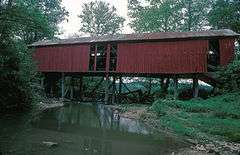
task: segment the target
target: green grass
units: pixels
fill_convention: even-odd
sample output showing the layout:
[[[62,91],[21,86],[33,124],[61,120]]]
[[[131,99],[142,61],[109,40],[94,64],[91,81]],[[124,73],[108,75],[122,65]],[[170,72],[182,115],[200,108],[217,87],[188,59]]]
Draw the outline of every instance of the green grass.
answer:
[[[160,99],[154,102],[151,109],[159,115],[159,123],[164,127],[171,129],[177,133],[195,138],[206,139],[211,135],[220,136],[228,140],[236,142],[240,142],[240,93],[231,93],[220,96],[210,98],[206,100],[196,100],[183,101],[167,99],[164,100]]]

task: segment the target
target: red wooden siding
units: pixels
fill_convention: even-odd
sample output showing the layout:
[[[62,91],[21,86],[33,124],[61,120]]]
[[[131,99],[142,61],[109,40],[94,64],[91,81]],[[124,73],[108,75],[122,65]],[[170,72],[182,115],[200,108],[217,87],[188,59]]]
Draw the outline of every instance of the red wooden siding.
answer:
[[[188,41],[162,42],[156,43],[119,43],[118,46],[117,72],[124,73],[200,73],[207,72],[207,62],[208,40],[190,40]]]
[[[235,44],[234,46],[235,40],[234,38],[224,38],[226,39],[221,39],[219,40],[220,56],[220,65],[224,66],[226,65],[233,60],[234,56],[234,50]]]
[[[89,59],[89,45],[70,45],[68,46],[47,47],[41,47],[37,48],[33,55],[33,59],[37,61],[38,70],[42,72],[86,72],[88,71]]]

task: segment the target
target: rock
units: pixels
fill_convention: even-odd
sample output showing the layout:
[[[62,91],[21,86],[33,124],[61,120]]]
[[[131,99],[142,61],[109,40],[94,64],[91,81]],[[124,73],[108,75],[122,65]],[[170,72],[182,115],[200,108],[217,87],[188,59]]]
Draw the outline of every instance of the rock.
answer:
[[[202,145],[197,145],[196,148],[198,151],[206,151],[206,148]]]
[[[58,143],[52,142],[44,141],[41,143],[50,148],[58,146]]]

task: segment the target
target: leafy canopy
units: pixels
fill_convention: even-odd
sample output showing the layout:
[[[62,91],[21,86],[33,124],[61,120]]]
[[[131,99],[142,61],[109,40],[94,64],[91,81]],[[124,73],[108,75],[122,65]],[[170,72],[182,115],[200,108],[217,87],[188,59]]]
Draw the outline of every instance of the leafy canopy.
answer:
[[[117,16],[116,9],[114,6],[110,6],[110,4],[102,1],[93,1],[95,2],[85,3],[83,6],[83,10],[79,17],[81,19],[82,27],[81,25],[80,31],[87,33],[94,36],[109,34],[115,34],[121,31],[121,29],[125,20],[124,18],[118,15]]]
[[[0,113],[6,113],[18,111],[22,111],[22,110],[30,107],[33,100],[34,89],[33,85],[36,85],[36,74],[32,60],[32,53],[27,48],[26,44],[31,43],[40,39],[47,38],[53,38],[55,34],[58,30],[56,26],[58,23],[64,19],[65,15],[60,13],[59,14],[55,14],[63,9],[60,5],[61,0],[23,0],[5,0],[0,2]],[[54,7],[53,4],[57,4]]]
[[[210,25],[215,29],[221,29],[226,28],[231,29],[236,32],[240,33],[240,1],[238,0],[216,0],[216,1],[213,6],[213,8],[210,12],[208,18]]]
[[[143,1],[135,0],[129,0],[129,4],[128,7],[129,11],[129,15],[132,19],[130,24],[133,29],[138,32],[148,32],[171,31],[182,31],[201,30],[205,28],[208,24],[207,19],[207,13],[210,11],[212,0],[207,0],[209,1],[203,0],[144,0],[144,3],[140,3]]]

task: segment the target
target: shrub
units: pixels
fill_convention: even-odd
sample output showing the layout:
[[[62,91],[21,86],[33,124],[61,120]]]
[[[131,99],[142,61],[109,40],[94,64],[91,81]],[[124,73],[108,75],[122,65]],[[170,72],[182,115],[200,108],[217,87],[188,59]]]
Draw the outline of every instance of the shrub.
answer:
[[[240,60],[234,60],[233,62],[229,64],[226,68],[221,68],[221,69],[218,73],[218,77],[222,80],[223,84],[223,87],[225,91],[230,92],[236,91],[240,89]]]

